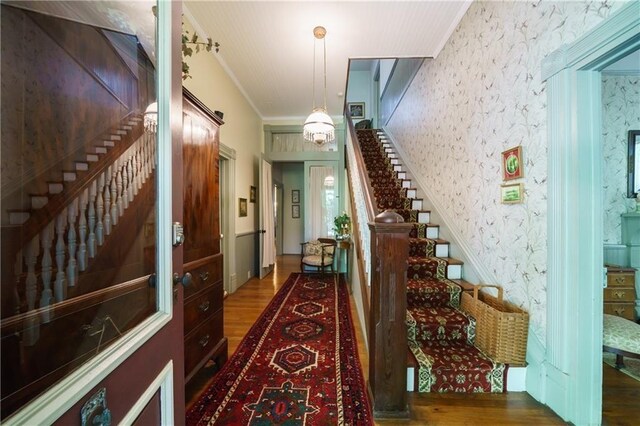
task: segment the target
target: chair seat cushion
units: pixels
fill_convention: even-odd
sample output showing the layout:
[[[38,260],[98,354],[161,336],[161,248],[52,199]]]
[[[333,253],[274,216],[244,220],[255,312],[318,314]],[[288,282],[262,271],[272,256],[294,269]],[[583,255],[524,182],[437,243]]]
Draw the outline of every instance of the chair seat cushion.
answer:
[[[640,325],[626,319],[614,315],[604,314],[603,331],[603,345],[628,352],[640,354]]]
[[[305,256],[302,261],[304,264],[316,266],[327,266],[332,264],[333,262],[333,258],[325,255],[324,260],[324,265],[322,262],[322,256],[316,255],[311,255],[309,256]]]

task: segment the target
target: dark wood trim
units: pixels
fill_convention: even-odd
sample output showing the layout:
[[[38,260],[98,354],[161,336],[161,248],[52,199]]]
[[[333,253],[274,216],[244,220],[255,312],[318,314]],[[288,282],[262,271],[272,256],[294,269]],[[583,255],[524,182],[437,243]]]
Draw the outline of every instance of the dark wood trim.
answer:
[[[351,137],[357,164],[356,170],[357,169],[359,173],[361,181],[366,184],[363,190],[365,197],[365,203],[367,211],[367,214],[369,221],[373,221],[378,211],[373,201],[374,200],[372,187],[360,148],[357,136],[357,132],[355,131],[351,117],[348,111],[346,113],[348,128]]]
[[[369,379],[368,386],[372,402],[374,418],[409,418],[407,391],[407,356],[406,293],[409,246],[409,233],[412,227],[412,223],[404,223],[403,218],[392,210],[387,210],[376,217],[375,222],[370,224],[372,265],[371,288],[372,294],[371,301],[369,337]]]
[[[220,126],[224,124],[224,121],[203,103],[191,92],[185,87],[183,87],[183,93],[186,99],[191,103],[201,110],[207,115],[216,123]]]

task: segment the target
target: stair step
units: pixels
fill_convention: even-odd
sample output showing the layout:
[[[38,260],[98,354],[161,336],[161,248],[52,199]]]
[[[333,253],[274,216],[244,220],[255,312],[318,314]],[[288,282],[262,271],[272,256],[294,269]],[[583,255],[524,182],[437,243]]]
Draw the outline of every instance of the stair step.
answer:
[[[424,343],[409,342],[410,348],[419,363],[418,374],[418,392],[453,392],[476,393],[480,392],[493,393],[499,393],[504,392],[506,385],[506,365],[493,362],[472,345],[466,343],[441,341],[435,341]]]
[[[57,194],[61,193],[64,189],[64,184],[61,182],[47,182],[48,189],[48,193],[54,195],[52,194]]]
[[[131,125],[124,125],[123,124],[122,129],[127,130],[132,130],[133,128],[133,126]]]
[[[115,142],[112,140],[104,140],[103,143],[104,146],[107,147],[113,147],[115,146]]]
[[[393,166],[393,171],[398,172],[402,172],[402,166],[398,164],[394,165]]]
[[[30,195],[31,201],[31,208],[34,210],[40,209],[45,206],[48,202],[48,197],[47,195],[39,194],[32,194]]]
[[[406,190],[406,197],[412,199],[418,198],[417,197],[417,189],[415,188],[405,188]]]
[[[462,270],[463,262],[457,259],[446,257],[441,258],[446,260],[448,265],[447,266],[447,278],[451,280],[462,279]]]
[[[415,199],[411,199],[411,209],[414,210],[422,210],[423,208],[423,200],[421,199],[413,198]]]
[[[72,171],[64,171],[62,172],[63,176],[63,181],[67,182],[71,182],[76,180],[77,179],[77,175],[76,172]]]
[[[473,293],[474,287],[475,289],[475,284],[469,282],[463,279],[452,279],[451,281],[460,286],[463,292],[466,292]]]
[[[417,308],[422,307],[426,308],[441,307],[447,307],[458,308],[460,304],[461,292],[461,287],[450,280],[444,279],[407,279],[407,305],[411,308]]]
[[[29,218],[30,216],[30,212],[26,211],[14,210],[10,210],[8,211],[9,217],[9,224],[12,225],[21,225],[25,223]]]
[[[106,154],[108,150],[107,149],[106,147],[102,146],[96,146],[95,149],[96,154]]]
[[[402,188],[407,188],[407,189],[412,187],[412,181],[409,179],[402,179]]]
[[[444,340],[450,342],[472,342],[475,335],[475,320],[458,309],[446,306],[442,307],[426,307],[422,306],[418,307],[413,306],[407,309],[415,321],[407,326],[414,328],[409,331],[410,338],[419,344],[423,343],[427,343],[434,340]]]
[[[123,129],[117,129],[115,132],[116,135],[126,135],[127,133],[127,131]]]
[[[97,162],[99,159],[99,155],[95,154],[92,154],[90,153],[86,155],[86,161],[89,162]]]
[[[412,279],[424,278],[425,279],[441,279],[446,278],[448,264],[446,260],[435,257],[409,257],[408,259],[407,278]]]
[[[441,239],[417,238],[410,238],[409,255],[412,257],[443,257],[445,258],[449,256],[449,242],[445,240]]]
[[[387,151],[388,148],[384,150],[387,154],[387,158],[392,159],[399,159],[398,155],[392,150]]]
[[[397,158],[390,158],[390,163],[395,166],[395,165],[399,165],[400,164],[400,160]]]
[[[405,180],[407,176],[406,172],[399,170],[401,171],[393,170],[398,173],[396,173],[397,178],[401,180]]]
[[[417,238],[426,238],[435,239],[439,237],[439,225],[433,224],[428,222],[426,223],[415,223],[410,233],[410,237]]]
[[[88,171],[89,167],[89,164],[86,162],[75,162],[75,169],[78,171]]]
[[[116,134],[111,134],[113,135],[110,135],[109,139],[113,141],[120,141],[122,139],[120,135]]]

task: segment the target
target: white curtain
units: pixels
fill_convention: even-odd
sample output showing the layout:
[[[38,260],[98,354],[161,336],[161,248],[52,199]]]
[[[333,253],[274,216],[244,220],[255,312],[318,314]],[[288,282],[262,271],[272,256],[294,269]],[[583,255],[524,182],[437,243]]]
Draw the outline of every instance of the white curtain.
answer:
[[[263,235],[263,246],[262,267],[266,268],[275,263],[276,250],[275,243],[275,232],[273,208],[273,197],[272,168],[271,164],[262,159],[262,177],[261,198],[260,208],[262,209],[263,227],[265,231]]]
[[[308,240],[314,240],[320,237],[327,237],[333,235],[333,218],[335,198],[335,180],[333,167],[315,166],[310,167],[309,208],[309,236]]]

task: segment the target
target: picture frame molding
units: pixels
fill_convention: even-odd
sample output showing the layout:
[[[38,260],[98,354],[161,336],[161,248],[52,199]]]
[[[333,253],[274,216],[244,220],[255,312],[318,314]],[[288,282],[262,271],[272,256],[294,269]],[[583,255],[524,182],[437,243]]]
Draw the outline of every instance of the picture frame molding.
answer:
[[[365,110],[365,102],[348,102],[347,105],[348,110],[352,119],[364,119],[366,115]],[[357,108],[358,107],[362,108],[360,114],[355,114],[353,113],[353,109]]]
[[[523,203],[524,199],[524,185],[521,181],[517,183],[513,183],[503,184],[500,187],[501,192],[500,193],[501,204],[514,204]],[[508,191],[516,189],[517,187],[517,198],[511,199]]]
[[[239,217],[247,217],[248,213],[247,199],[245,198],[239,198]]]
[[[506,150],[501,153],[502,171],[503,177],[503,181],[515,180],[524,177],[524,166],[522,154],[522,147],[521,145],[513,147]],[[507,162],[510,157],[515,157],[516,165],[516,169],[513,173],[509,173],[507,166]]]
[[[300,202],[300,190],[292,190],[291,193],[292,204],[299,204]]]

